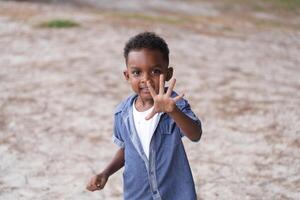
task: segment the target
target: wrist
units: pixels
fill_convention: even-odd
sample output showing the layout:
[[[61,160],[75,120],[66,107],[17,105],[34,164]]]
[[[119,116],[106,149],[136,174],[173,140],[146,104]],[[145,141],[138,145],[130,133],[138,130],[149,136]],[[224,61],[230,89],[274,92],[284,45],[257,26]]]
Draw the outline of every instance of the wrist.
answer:
[[[99,174],[101,174],[107,177],[107,179],[110,175],[109,171],[108,170],[104,170]]]
[[[176,105],[175,103],[173,110],[172,108],[172,111],[166,113],[169,114],[171,117],[175,115],[180,111]]]

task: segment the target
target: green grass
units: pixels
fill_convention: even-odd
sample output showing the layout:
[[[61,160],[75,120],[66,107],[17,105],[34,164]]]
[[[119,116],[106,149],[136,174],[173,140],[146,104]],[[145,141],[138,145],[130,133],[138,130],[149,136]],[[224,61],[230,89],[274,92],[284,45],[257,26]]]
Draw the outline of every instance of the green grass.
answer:
[[[300,8],[300,0],[266,0],[266,2],[271,4],[275,9],[290,11],[292,11],[299,10]]]
[[[54,20],[45,21],[47,22],[43,22],[38,26],[45,28],[70,28],[79,26],[80,25],[76,22],[70,20],[64,19],[52,19]]]

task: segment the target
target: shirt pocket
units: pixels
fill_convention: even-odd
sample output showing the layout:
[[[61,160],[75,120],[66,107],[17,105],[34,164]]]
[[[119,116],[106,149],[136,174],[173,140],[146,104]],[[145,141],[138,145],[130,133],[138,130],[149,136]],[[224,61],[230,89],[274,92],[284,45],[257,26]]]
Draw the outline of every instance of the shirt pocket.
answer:
[[[165,127],[161,133],[161,142],[162,146],[168,149],[172,148],[176,146],[180,143],[181,139],[180,132],[180,130],[177,126],[173,128],[169,127]]]

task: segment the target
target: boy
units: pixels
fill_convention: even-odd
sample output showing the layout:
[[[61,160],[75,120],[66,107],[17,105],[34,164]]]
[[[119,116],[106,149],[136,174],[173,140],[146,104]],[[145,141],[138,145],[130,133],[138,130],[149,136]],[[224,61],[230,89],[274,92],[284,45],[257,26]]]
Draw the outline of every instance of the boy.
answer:
[[[129,97],[118,106],[115,112],[115,120],[113,141],[120,147],[110,164],[99,174],[92,178],[86,188],[91,191],[100,190],[104,187],[109,177],[125,165],[123,176],[124,192],[124,200],[197,200],[194,183],[189,165],[181,139],[182,135],[187,137],[193,141],[199,141],[202,133],[201,124],[199,120],[192,111],[187,101],[183,99],[183,95],[177,95],[173,90],[176,80],[172,78],[173,72],[173,68],[169,67],[169,50],[165,41],[154,33],[148,32],[144,32],[135,36],[128,41],[124,49],[124,55],[127,67],[123,73],[135,94]],[[164,88],[165,82],[171,80],[169,88]]]

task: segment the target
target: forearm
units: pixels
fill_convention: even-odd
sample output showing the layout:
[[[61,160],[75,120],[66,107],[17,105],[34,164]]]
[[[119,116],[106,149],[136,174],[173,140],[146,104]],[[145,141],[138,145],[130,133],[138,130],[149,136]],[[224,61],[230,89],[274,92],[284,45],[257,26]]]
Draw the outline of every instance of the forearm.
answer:
[[[124,149],[122,148],[120,148],[116,153],[114,157],[107,167],[104,169],[102,173],[103,173],[107,174],[108,178],[110,176],[123,167],[125,162],[124,155]]]
[[[187,136],[190,140],[194,141],[198,141],[201,137],[202,131],[201,125],[198,124],[176,107],[175,107],[173,111],[169,113],[168,113],[176,123],[179,128],[184,132],[185,136]]]

